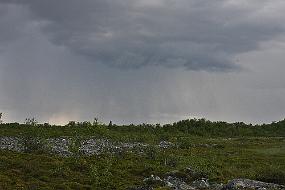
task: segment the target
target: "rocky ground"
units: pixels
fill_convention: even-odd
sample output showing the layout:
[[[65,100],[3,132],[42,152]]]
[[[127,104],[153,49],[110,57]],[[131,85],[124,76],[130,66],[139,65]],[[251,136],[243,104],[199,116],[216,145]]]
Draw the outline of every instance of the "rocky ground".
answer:
[[[108,139],[89,138],[80,140],[67,137],[50,138],[46,139],[35,138],[5,137],[0,137],[0,149],[14,151],[18,152],[22,152],[41,151],[51,153],[60,156],[66,157],[78,155],[83,155],[88,156],[97,155],[108,152],[109,153],[117,153],[127,151],[132,151],[138,153],[143,153],[147,147],[151,146],[148,144],[137,142],[115,142]],[[172,142],[162,141],[157,145],[154,146],[161,149],[165,149],[176,146]]]
[[[271,183],[267,183],[248,179],[234,179],[230,181],[226,184],[221,184],[213,182],[209,182],[209,180],[203,174],[196,171],[189,167],[182,171],[175,171],[167,173],[163,178],[156,176],[152,175],[148,178],[145,178],[143,181],[145,185],[144,186],[131,188],[128,190],[148,190],[161,189],[184,190],[284,190],[285,186]]]

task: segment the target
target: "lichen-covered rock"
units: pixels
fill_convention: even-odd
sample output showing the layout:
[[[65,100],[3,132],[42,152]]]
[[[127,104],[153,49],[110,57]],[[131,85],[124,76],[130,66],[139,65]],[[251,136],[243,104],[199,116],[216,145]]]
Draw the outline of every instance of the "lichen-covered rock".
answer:
[[[64,157],[68,157],[73,155],[73,154],[69,149],[69,148],[71,144],[71,139],[66,138],[62,137],[58,137],[60,138],[51,138],[46,140],[47,144],[46,143],[46,148],[52,152],[50,153],[53,153]]]
[[[164,186],[165,184],[165,182],[158,176],[151,175],[149,178],[145,178],[143,181],[147,187],[157,187]]]
[[[210,185],[208,181],[209,180],[204,178],[200,180],[194,180],[196,181],[192,182],[192,186],[196,189],[207,189],[211,186]]]
[[[25,150],[25,146],[23,144],[23,140],[21,138],[17,137],[0,137],[0,149],[11,150],[9,151],[23,152]]]
[[[146,187],[157,187],[162,189],[181,190],[221,190],[224,188],[223,184],[211,183],[209,183],[208,179],[204,177],[200,177],[203,176],[203,172],[199,172],[191,167],[189,167],[182,170],[175,170],[168,172],[165,174],[163,179],[157,176],[152,175],[151,177],[145,179],[144,182],[146,185]]]
[[[164,181],[167,187],[170,187],[171,189],[178,190],[194,190],[195,188],[189,185],[181,179],[175,177],[169,176],[165,178]]]
[[[115,147],[108,139],[90,139],[86,140],[83,140],[79,148],[79,152],[82,154],[89,156],[102,154],[104,152],[108,151],[112,149],[116,149],[116,145]]]
[[[35,137],[27,137],[23,138],[15,137],[0,137],[0,149],[3,149],[20,152],[33,152],[37,151],[46,152],[54,154],[65,157],[73,156],[78,155],[83,155],[87,156],[98,155],[105,153],[109,153],[114,154],[125,152],[132,152],[136,154],[145,154],[147,148],[151,145],[137,142],[115,142],[108,139],[101,139],[93,138],[82,140],[76,139],[69,137],[64,137],[50,138],[46,139]],[[165,149],[174,146],[174,144],[170,142],[165,141],[161,141],[160,144],[155,146]]]
[[[273,190],[271,189],[278,190],[285,190],[285,186],[271,183],[267,183],[259,181],[252,180],[246,179],[233,179],[235,180],[231,180],[224,188],[224,190],[260,190]]]
[[[117,153],[125,152],[129,151],[137,153],[143,153],[145,149],[148,145],[146,144],[136,142],[132,143],[126,142],[113,142],[107,139],[96,139],[95,138],[91,139],[83,140],[80,145],[79,150],[80,153],[88,156],[97,155],[104,153],[104,152],[116,154]]]
[[[146,144],[137,142],[129,143],[131,142],[119,142],[117,146],[123,151],[128,151],[137,153],[141,154],[145,152],[145,149],[150,145]]]
[[[167,149],[173,147],[174,147],[174,143],[173,143],[166,141],[161,141],[158,146],[159,146],[159,148]]]

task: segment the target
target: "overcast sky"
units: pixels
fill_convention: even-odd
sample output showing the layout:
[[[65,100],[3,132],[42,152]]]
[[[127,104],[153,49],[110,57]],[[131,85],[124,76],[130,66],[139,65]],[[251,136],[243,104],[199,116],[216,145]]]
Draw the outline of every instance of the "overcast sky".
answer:
[[[105,122],[111,120],[116,123],[166,123],[194,117],[204,117],[211,120],[240,121],[256,123],[269,122],[285,118],[285,23],[285,0],[279,0],[75,0],[0,0],[0,112],[4,113],[4,122],[23,122],[26,117],[34,117],[41,122],[64,124],[71,120],[91,120],[96,117]]]

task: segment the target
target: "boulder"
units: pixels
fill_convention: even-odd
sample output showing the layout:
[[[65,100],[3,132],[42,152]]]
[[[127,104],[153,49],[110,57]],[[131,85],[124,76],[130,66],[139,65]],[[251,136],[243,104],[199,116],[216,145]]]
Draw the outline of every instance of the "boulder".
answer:
[[[192,186],[196,189],[207,189],[211,186],[210,185],[208,181],[208,179],[204,178],[203,178],[199,180],[194,180],[196,181],[192,182]]]
[[[148,187],[157,187],[164,186],[165,184],[165,182],[158,176],[151,175],[149,178],[145,178],[143,181],[146,185]]]
[[[252,180],[246,179],[235,179],[233,180],[232,180],[222,189],[227,190],[263,190],[273,190],[271,189],[278,190],[285,190],[285,186],[271,183],[267,183],[259,181]]]
[[[196,189],[191,186],[187,184],[187,183],[180,179],[172,176],[168,176],[168,177],[164,179],[164,181],[167,187],[168,187],[175,190],[193,190]]]
[[[175,146],[175,144],[167,141],[161,141],[158,146],[160,147],[158,148],[167,149]]]

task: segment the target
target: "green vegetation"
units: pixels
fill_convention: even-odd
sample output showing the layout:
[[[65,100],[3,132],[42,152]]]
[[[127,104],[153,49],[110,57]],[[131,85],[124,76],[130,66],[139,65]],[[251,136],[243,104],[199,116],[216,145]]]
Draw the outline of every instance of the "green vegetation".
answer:
[[[118,125],[114,124],[108,125],[99,123],[96,118],[93,123],[87,121],[79,122],[72,121],[64,126],[51,125],[47,123],[43,124],[37,124],[37,120],[33,119],[27,119],[25,124],[14,123],[0,124],[0,136],[31,136],[48,137],[71,136],[95,136],[102,137],[102,136],[113,139],[130,141],[151,142],[159,140],[172,140],[176,138],[193,136],[192,137],[216,138],[219,137],[231,138],[236,137],[285,137],[285,119],[281,121],[268,124],[257,125],[247,124],[240,122],[235,123],[219,122],[213,122],[203,119],[192,119],[180,121],[172,124],[167,124],[162,126],[159,124],[154,125],[150,124],[131,125]]]
[[[44,138],[65,136],[74,138],[103,137],[114,141],[133,142],[144,142],[150,145],[143,154],[128,152],[113,154],[109,153],[91,156],[77,156],[64,158],[39,151],[30,151],[22,153],[0,150],[0,189],[125,189],[143,184],[143,179],[153,174],[163,177],[168,172],[175,170],[181,170],[186,167],[192,167],[204,174],[212,181],[226,183],[229,179],[240,178],[255,179],[273,183],[285,184],[285,120],[271,124],[257,125],[248,125],[241,123],[212,122],[202,119],[192,119],[162,126],[145,124],[139,125],[126,125],[120,126],[113,124],[106,125],[96,122],[71,122],[65,126],[52,126],[48,124],[21,124],[13,123],[0,125],[0,136],[4,136],[35,137]],[[156,146],[162,139],[176,144],[177,146],[162,150]]]

